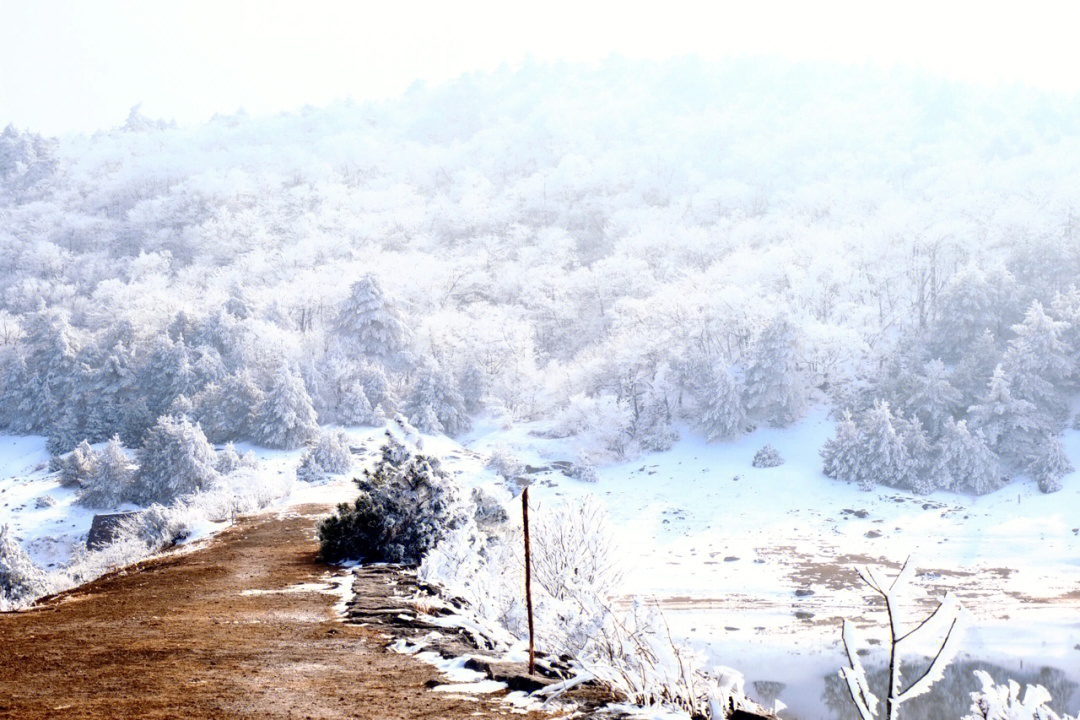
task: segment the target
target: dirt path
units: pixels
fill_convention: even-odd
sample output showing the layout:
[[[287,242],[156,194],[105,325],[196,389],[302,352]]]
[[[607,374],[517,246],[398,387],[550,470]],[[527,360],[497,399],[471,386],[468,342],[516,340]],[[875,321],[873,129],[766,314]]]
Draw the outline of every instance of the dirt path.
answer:
[[[409,657],[384,650],[386,639],[377,629],[336,622],[333,606],[338,598],[317,589],[270,593],[307,583],[324,583],[331,569],[315,561],[314,525],[326,509],[307,505],[286,518],[271,514],[245,519],[200,549],[155,559],[51,599],[29,612],[0,614],[0,718],[31,720],[39,718],[365,718],[539,718],[513,713],[492,697],[461,698],[424,688],[440,679],[434,669]]]

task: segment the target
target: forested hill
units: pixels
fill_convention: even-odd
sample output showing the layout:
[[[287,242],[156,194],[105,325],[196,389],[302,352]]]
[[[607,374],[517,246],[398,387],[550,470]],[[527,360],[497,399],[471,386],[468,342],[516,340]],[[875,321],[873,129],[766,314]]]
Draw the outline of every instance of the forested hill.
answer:
[[[137,447],[160,418],[185,417],[215,442],[244,439],[289,448],[313,439],[317,424],[371,423],[400,411],[422,430],[461,433],[479,411],[550,422],[550,433],[583,437],[594,460],[666,447],[688,425],[720,440],[762,423],[788,424],[817,400],[853,411],[826,457],[826,470],[851,481],[983,490],[1018,472],[1052,479],[1064,468],[1055,437],[1067,421],[1080,367],[1080,297],[1068,290],[1080,270],[1080,100],[1013,87],[988,89],[950,83],[904,71],[851,70],[759,60],[716,64],[611,60],[596,67],[533,64],[463,78],[439,88],[415,87],[397,101],[312,108],[264,119],[232,114],[193,128],[148,119],[134,109],[123,127],[86,136],[47,138],[11,126],[0,133],[0,423],[11,432],[48,434],[55,453],[114,436]]]

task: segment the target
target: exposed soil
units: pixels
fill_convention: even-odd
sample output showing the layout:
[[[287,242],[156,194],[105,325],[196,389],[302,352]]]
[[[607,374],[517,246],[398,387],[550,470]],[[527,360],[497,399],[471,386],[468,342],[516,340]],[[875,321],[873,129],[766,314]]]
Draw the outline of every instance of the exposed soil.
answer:
[[[332,607],[338,598],[314,588],[296,590],[296,586],[323,582],[335,570],[316,561],[315,525],[327,507],[305,506],[284,517],[270,514],[244,519],[201,548],[154,559],[42,602],[31,611],[0,614],[0,718],[35,720],[39,718],[347,718],[540,718],[540,714],[521,715],[490,696],[462,697],[426,689],[443,681],[433,667],[385,649],[389,636],[377,625],[361,626],[339,622]]]

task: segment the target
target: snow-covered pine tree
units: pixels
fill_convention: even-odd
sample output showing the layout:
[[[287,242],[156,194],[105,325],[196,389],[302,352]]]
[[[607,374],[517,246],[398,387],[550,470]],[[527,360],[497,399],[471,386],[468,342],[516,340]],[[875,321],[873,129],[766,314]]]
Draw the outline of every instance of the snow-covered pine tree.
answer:
[[[68,454],[62,457],[59,462],[60,474],[60,485],[67,487],[80,488],[94,470],[96,465],[97,455],[84,439]]]
[[[763,329],[753,349],[751,361],[745,371],[743,384],[744,404],[748,417],[778,427],[784,427],[798,420],[804,411],[807,399],[807,382],[798,366],[801,338],[798,330],[788,318],[778,315]]]
[[[318,429],[317,416],[302,380],[298,374],[283,364],[277,371],[272,385],[259,408],[255,422],[256,440],[271,448],[294,449],[300,447],[317,436]]]
[[[946,367],[940,360],[935,359],[925,364],[923,371],[914,378],[915,387],[907,402],[908,413],[914,414],[921,422],[930,437],[935,438],[939,436],[946,420],[953,417],[962,400],[961,394],[951,385]]]
[[[1065,381],[1073,375],[1070,350],[1061,339],[1061,334],[1067,327],[1067,323],[1053,320],[1044,310],[1040,302],[1036,301],[1031,304],[1022,322],[1011,327],[1016,337],[1009,341],[1003,362],[1006,373],[1010,379],[1010,388],[1014,397],[1031,403],[1046,419],[1042,421],[1046,426],[1063,425],[1067,412]]]
[[[743,404],[743,391],[730,367],[725,364],[718,364],[712,368],[702,385],[705,393],[701,400],[702,412],[700,422],[708,440],[724,440],[736,437],[746,431],[746,417]]]
[[[407,406],[409,422],[422,432],[433,434],[443,432],[451,437],[468,431],[471,426],[471,422],[466,412],[463,399],[455,387],[450,375],[434,364],[429,364],[420,370]]]
[[[820,452],[823,460],[823,471],[826,476],[847,482],[862,484],[860,472],[861,460],[861,434],[850,412],[846,410],[837,424],[834,437],[827,440]],[[873,486],[872,482],[864,488],[869,490]]]
[[[990,331],[986,331],[973,342],[963,354],[951,375],[951,383],[962,395],[960,406],[970,406],[976,403],[984,394],[995,369],[1000,362],[1002,354],[994,337]]]
[[[26,344],[31,350],[26,362],[28,376],[19,407],[23,427],[35,431],[48,431],[54,422],[59,420],[66,400],[72,393],[77,363],[77,347],[73,331],[65,315],[58,312],[42,312],[34,315],[26,325]]]
[[[999,459],[988,446],[981,432],[970,433],[965,420],[955,421],[947,419],[937,446],[937,454],[934,461],[934,474],[942,488],[983,494],[998,488],[1003,478]]]
[[[193,399],[193,412],[209,439],[216,443],[242,439],[256,439],[254,416],[261,407],[265,397],[248,370],[241,370],[223,378],[221,382],[208,385]]]
[[[949,362],[964,357],[968,347],[987,332],[996,337],[1002,338],[1009,327],[1019,319],[1022,308],[1016,303],[1019,295],[1015,278],[1006,270],[997,268],[986,271],[972,265],[957,274],[943,291],[940,300],[940,308],[937,314],[938,320],[933,332],[935,352]]]
[[[895,418],[896,431],[900,434],[907,460],[898,486],[907,488],[918,494],[928,494],[939,488],[938,479],[933,476],[933,455],[930,439],[918,417],[913,417],[909,420]]]
[[[395,305],[385,294],[375,276],[368,274],[351,286],[349,295],[340,309],[336,326],[338,334],[352,343],[362,354],[377,357],[390,357],[405,347],[408,335],[407,329]]]
[[[95,508],[114,508],[130,493],[130,485],[133,479],[135,468],[122,447],[118,437],[113,437],[97,455],[93,468],[83,484],[78,496],[78,502],[83,505]]]
[[[860,419],[861,431],[860,454],[858,464],[858,480],[861,488],[868,490],[879,483],[895,487],[902,487],[909,476],[911,461],[901,433],[897,431],[897,421],[887,402],[877,402],[872,409],[866,412]]]
[[[1044,414],[1039,412],[1034,404],[1024,399],[1014,397],[1011,387],[1011,381],[1002,365],[998,365],[991,378],[986,392],[978,404],[971,406],[968,411],[969,426],[982,432],[988,444],[1007,467],[1015,468],[1023,466],[1043,439],[1051,433]]]
[[[357,377],[344,382],[340,392],[336,414],[338,422],[346,426],[361,425],[374,425],[381,421],[377,417],[364,389],[363,383]]]
[[[319,480],[329,474],[336,474],[348,472],[352,464],[352,456],[348,437],[342,431],[321,433],[316,444],[305,452],[297,469],[297,477],[302,480],[310,482]]]
[[[168,504],[176,498],[206,488],[217,479],[215,452],[198,425],[186,420],[165,415],[160,417],[156,423],[147,433],[143,444],[138,453],[139,468],[131,485],[127,499],[143,505],[154,503]]]
[[[1075,469],[1067,457],[1059,439],[1055,437],[1047,437],[1035,450],[1027,466],[1027,472],[1038,484],[1039,489],[1045,493],[1060,491],[1062,487],[1061,479]]]
[[[139,383],[140,393],[145,399],[150,414],[155,417],[165,413],[176,397],[182,394],[193,395],[197,390],[195,373],[191,366],[189,350],[182,341],[174,342],[166,335],[159,335],[154,338],[153,344],[140,366],[139,373]]]

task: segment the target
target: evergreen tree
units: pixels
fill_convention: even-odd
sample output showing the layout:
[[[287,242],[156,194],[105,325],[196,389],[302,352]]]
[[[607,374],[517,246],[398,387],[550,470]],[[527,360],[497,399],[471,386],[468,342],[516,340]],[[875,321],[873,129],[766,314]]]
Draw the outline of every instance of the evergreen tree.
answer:
[[[931,437],[939,436],[946,421],[952,418],[959,407],[962,399],[961,395],[950,383],[947,370],[940,360],[935,359],[926,364],[922,373],[916,376],[914,390],[907,403],[910,412],[918,418]]]
[[[352,464],[352,455],[348,438],[342,431],[322,433],[314,446],[305,452],[297,469],[297,477],[302,480],[309,481],[316,481],[328,474],[338,474],[347,472]]]
[[[93,468],[83,484],[78,496],[78,502],[89,507],[100,508],[113,508],[130,494],[130,485],[134,476],[134,467],[124,451],[118,437],[113,437],[96,456]]]
[[[1038,484],[1039,489],[1045,493],[1060,491],[1062,487],[1061,479],[1075,469],[1067,457],[1060,441],[1055,436],[1045,439],[1034,452],[1027,468],[1027,472]]]
[[[970,267],[958,273],[944,290],[941,297],[937,323],[932,336],[937,339],[934,348],[937,354],[949,361],[964,357],[968,347],[988,331],[993,337],[1003,338],[1007,329],[1019,319],[1020,307],[1016,301],[1019,295],[1014,276],[1004,269],[985,271],[975,267]]]
[[[989,445],[1007,466],[1015,468],[1023,465],[1030,457],[1035,448],[1049,433],[1050,429],[1046,426],[1044,417],[1031,402],[1013,396],[1010,379],[1000,364],[995,370],[985,394],[978,404],[971,407],[968,414],[971,426],[981,432]]]
[[[777,316],[765,327],[756,343],[744,377],[744,405],[748,417],[766,422],[775,427],[785,427],[799,419],[805,408],[807,397],[806,381],[798,367],[800,347],[800,336],[794,325],[785,317]]]
[[[879,402],[863,416],[861,438],[861,455],[859,465],[859,484],[864,489],[870,489],[877,484],[885,484],[895,487],[904,485],[909,476],[911,459],[905,446],[903,438],[897,430],[897,422],[887,402]]]
[[[1073,372],[1069,349],[1061,339],[1061,333],[1067,327],[1066,323],[1053,320],[1037,300],[1029,308],[1022,323],[1012,326],[1016,337],[1009,342],[1003,363],[1010,380],[1010,387],[1014,397],[1031,403],[1035,410],[1043,414],[1045,425],[1063,425],[1067,412],[1064,389],[1065,381]]]
[[[951,383],[961,394],[960,406],[969,406],[976,403],[983,396],[996,367],[1000,363],[1002,354],[994,337],[989,331],[985,331],[966,350],[952,373]]]
[[[468,431],[472,425],[465,410],[463,399],[454,386],[450,376],[432,363],[421,370],[413,389],[407,408],[410,423],[422,432],[434,434],[442,432],[450,436],[454,436]]]
[[[155,502],[167,504],[176,498],[209,487],[217,478],[215,453],[199,426],[185,419],[165,415],[160,417],[156,423],[147,433],[143,444],[138,453],[139,466],[127,498],[137,503],[147,505]]]
[[[316,437],[318,431],[317,416],[302,380],[298,374],[283,365],[276,374],[275,378],[258,411],[256,421],[256,439],[270,448],[296,449]]]
[[[997,457],[988,446],[981,432],[970,433],[965,420],[955,421],[950,419],[945,423],[938,446],[938,452],[934,462],[935,472],[939,485],[943,488],[984,494],[1000,487],[1002,478],[1000,463]]]
[[[139,382],[142,395],[152,416],[164,414],[179,394],[193,395],[196,390],[196,377],[190,362],[190,353],[183,341],[174,342],[166,336],[160,335],[154,339],[152,346],[140,367]]]
[[[193,399],[193,413],[211,441],[217,443],[243,439],[256,439],[256,429],[255,416],[264,403],[265,396],[247,369],[226,376],[220,383],[209,384]]]
[[[707,391],[702,400],[702,412],[700,423],[709,441],[735,438],[746,430],[746,417],[743,405],[742,390],[730,368],[722,364],[713,368],[707,380],[704,384]]]
[[[866,489],[872,489],[873,483],[863,484],[861,470],[861,441],[860,432],[850,412],[845,411],[836,427],[835,436],[827,440],[820,453],[823,459],[823,471],[825,475],[845,482],[858,483]]]
[[[368,274],[351,286],[349,296],[340,309],[337,324],[337,332],[355,346],[361,354],[378,357],[390,357],[404,348],[407,338],[407,330],[396,307],[386,296],[375,276]]]

